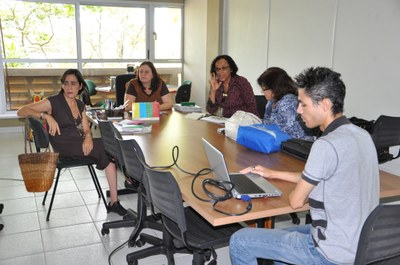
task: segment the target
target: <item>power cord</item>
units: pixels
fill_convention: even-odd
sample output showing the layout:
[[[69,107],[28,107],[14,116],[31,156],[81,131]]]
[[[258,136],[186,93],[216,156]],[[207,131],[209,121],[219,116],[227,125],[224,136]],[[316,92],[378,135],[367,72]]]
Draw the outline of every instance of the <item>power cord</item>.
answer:
[[[212,202],[213,204],[212,206],[214,210],[220,213],[230,216],[238,216],[243,215],[251,211],[252,207],[251,197],[242,194],[241,200],[248,203],[245,210],[239,213],[230,213],[222,210],[217,207],[217,203],[233,198],[232,192],[234,188],[234,183],[227,181],[220,181],[213,179],[207,178],[202,181],[202,188],[205,193],[210,199],[206,199],[202,198],[196,194],[194,187],[195,181],[200,175],[209,174],[212,170],[208,168],[203,168],[195,175],[192,181],[191,186],[191,190],[193,195],[198,199],[205,202]],[[212,192],[206,187],[211,186],[223,191],[223,195],[218,195]],[[203,173],[204,170],[208,173]]]
[[[245,210],[239,213],[229,213],[222,210],[217,207],[217,203],[233,198],[232,192],[234,188],[234,183],[227,181],[220,181],[213,179],[207,178],[203,180],[202,184],[202,188],[205,193],[210,199],[204,199],[200,197],[195,193],[194,188],[194,184],[198,176],[209,174],[213,170],[208,168],[204,168],[196,173],[192,173],[185,170],[181,168],[178,164],[179,152],[179,147],[175,145],[172,149],[172,155],[173,163],[169,165],[165,166],[161,166],[149,167],[155,169],[167,169],[175,166],[181,171],[186,174],[194,176],[191,186],[191,190],[194,196],[198,199],[202,201],[209,202],[213,202],[213,210],[226,215],[233,216],[238,216],[243,215],[251,211],[252,207],[251,197],[242,194],[241,200],[248,203]],[[208,188],[208,186],[212,186],[217,188],[223,191],[223,195],[218,195],[211,192]]]

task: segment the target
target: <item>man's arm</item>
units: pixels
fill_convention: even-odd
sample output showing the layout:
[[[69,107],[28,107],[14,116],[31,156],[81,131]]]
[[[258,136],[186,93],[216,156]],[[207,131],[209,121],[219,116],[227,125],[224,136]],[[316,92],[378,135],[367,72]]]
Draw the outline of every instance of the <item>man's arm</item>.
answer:
[[[300,208],[306,204],[308,200],[308,196],[315,186],[307,182],[303,179],[300,179],[297,184],[295,188],[293,189],[289,195],[289,202],[292,208],[295,209]]]

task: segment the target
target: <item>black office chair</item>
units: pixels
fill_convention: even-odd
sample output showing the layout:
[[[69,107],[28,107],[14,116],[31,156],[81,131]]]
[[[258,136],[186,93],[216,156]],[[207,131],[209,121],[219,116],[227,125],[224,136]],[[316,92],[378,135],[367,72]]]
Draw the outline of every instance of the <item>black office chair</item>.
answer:
[[[63,169],[83,166],[87,166],[91,175],[94,184],[97,192],[98,193],[98,197],[102,199],[108,213],[108,207],[98,179],[95,170],[93,166],[94,162],[89,159],[81,159],[63,158],[59,158],[57,166],[57,173],[56,180],[54,184],[53,190],[50,203],[47,214],[46,221],[49,221],[50,216],[56,192],[60,176]],[[28,119],[31,130],[32,129],[35,146],[38,153],[43,148],[45,149],[49,147],[49,136],[47,131],[44,127],[41,121],[33,117],[29,117]],[[48,190],[43,197],[42,205],[45,205],[46,199],[48,194]]]
[[[265,97],[264,95],[255,95],[256,104],[257,108],[258,116],[259,118],[263,119],[265,112],[265,108],[268,101]]]
[[[189,251],[193,254],[192,264],[197,265],[205,264],[213,255],[213,259],[209,264],[216,264],[216,257],[215,248],[225,246],[229,244],[229,239],[233,233],[242,228],[239,224],[235,224],[215,227],[211,225],[190,207],[183,207],[181,191],[177,182],[171,172],[167,171],[157,171],[145,166],[145,170],[148,182],[150,194],[150,198],[154,206],[161,213],[164,227],[166,231],[163,234],[163,238],[168,238],[164,242],[167,250],[165,254],[168,260],[168,264],[174,264],[173,252],[174,248]]]
[[[377,150],[378,160],[380,164],[390,161],[399,157],[400,155],[400,150],[396,156],[388,151],[390,147],[399,146],[400,144],[400,117],[393,117],[389,116],[381,115],[376,121],[373,126],[371,135]]]
[[[126,174],[124,160],[122,154],[121,149],[116,137],[122,139],[120,133],[116,130],[111,121],[97,119],[104,147],[106,152],[110,158],[124,174],[126,178],[131,178]],[[115,228],[128,227],[134,227],[137,223],[137,213],[131,209],[127,209],[127,215],[125,215],[123,220],[119,220],[110,222],[103,223],[103,234],[108,234],[109,229]],[[136,193],[138,186],[130,183],[135,180],[131,180],[129,184],[125,179],[125,189],[118,190],[118,195],[129,194]],[[107,191],[107,196],[109,196],[109,191]]]
[[[98,124],[100,129],[101,136],[105,150],[111,159],[124,174],[126,179],[124,183],[125,189],[118,189],[118,195],[123,195],[135,193],[137,188],[137,184],[135,180],[128,177],[125,173],[124,162],[120,148],[117,139],[122,139],[122,137],[118,130],[116,130],[111,121],[107,120],[103,120],[97,119]],[[110,196],[109,191],[107,191],[107,196]]]
[[[185,102],[189,102],[190,99],[192,82],[187,80],[182,83],[182,84],[177,90],[175,98],[175,102],[178,103]]]
[[[4,206],[4,204],[0,204],[0,215],[2,213]],[[4,225],[0,223],[0,232],[4,227]]]
[[[364,224],[361,232],[354,264],[356,265],[377,264],[395,265],[400,264],[400,204],[395,205],[379,205],[369,215]]]
[[[116,76],[115,81],[115,88],[116,98],[115,107],[117,107],[124,104],[124,98],[126,90],[126,83],[132,79],[136,77],[136,75],[134,74],[124,74]]]
[[[131,261],[131,256],[136,257],[135,255],[140,255],[150,256],[160,254],[158,246],[162,246],[163,239],[145,233],[141,233],[144,228],[150,228],[159,231],[163,231],[163,226],[161,223],[160,216],[155,213],[153,208],[143,181],[145,173],[144,168],[138,158],[139,156],[141,161],[145,161],[143,153],[139,145],[134,139],[126,140],[118,139],[124,161],[126,174],[139,182],[139,186],[137,190],[138,194],[137,207],[137,222],[134,229],[131,234],[128,243],[130,247],[136,246],[140,247],[146,243],[153,245],[154,246],[141,250],[141,253],[135,252],[127,255],[127,260],[128,264],[138,264]],[[108,232],[103,225],[102,233],[103,235]],[[149,216],[147,213],[147,208],[152,212]]]

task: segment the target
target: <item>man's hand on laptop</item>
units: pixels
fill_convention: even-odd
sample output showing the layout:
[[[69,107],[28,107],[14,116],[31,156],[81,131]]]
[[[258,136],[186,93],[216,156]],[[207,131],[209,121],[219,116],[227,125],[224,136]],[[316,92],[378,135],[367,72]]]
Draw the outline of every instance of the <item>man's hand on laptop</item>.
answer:
[[[240,171],[240,173],[244,174],[251,173],[259,175],[263,177],[268,178],[271,176],[271,171],[273,171],[269,169],[260,165],[256,165],[258,166],[254,166],[248,167]]]

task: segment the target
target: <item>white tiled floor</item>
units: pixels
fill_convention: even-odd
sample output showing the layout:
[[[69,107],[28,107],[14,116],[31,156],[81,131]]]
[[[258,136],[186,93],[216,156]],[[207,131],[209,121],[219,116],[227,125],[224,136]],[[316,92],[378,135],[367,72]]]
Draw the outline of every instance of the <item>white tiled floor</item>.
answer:
[[[133,228],[111,229],[109,235],[101,236],[102,222],[120,219],[116,214],[107,214],[103,204],[98,198],[87,168],[84,167],[65,171],[61,177],[49,222],[45,221],[49,199],[48,197],[46,206],[41,205],[44,193],[27,193],[20,173],[17,156],[24,151],[22,133],[0,133],[0,203],[4,203],[4,209],[0,217],[0,222],[6,226],[0,233],[0,264],[5,265],[88,265],[127,264],[125,255],[138,249],[125,246],[111,257],[111,263],[108,262],[109,254],[128,239]],[[126,207],[135,209],[137,196],[131,194],[120,196],[121,203]],[[230,265],[228,246],[218,250],[218,264],[225,265]],[[164,256],[160,255],[141,260],[139,264],[155,265],[166,264]],[[176,265],[182,265],[191,264],[191,255],[180,255],[175,256]],[[108,186],[103,171],[96,171],[105,193]],[[288,225],[290,221],[277,222],[277,227]],[[122,188],[123,177],[119,175],[119,183]],[[148,230],[149,234],[155,231]]]

